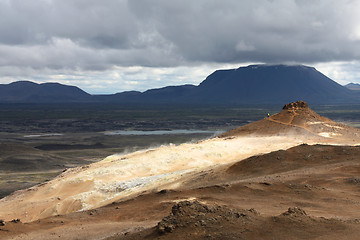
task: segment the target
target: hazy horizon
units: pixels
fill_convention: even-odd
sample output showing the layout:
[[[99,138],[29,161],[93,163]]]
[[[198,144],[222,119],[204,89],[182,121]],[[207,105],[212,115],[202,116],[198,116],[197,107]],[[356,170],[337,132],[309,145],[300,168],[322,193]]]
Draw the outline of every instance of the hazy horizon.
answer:
[[[87,93],[91,94],[92,95],[103,95],[119,93],[119,92],[114,92],[110,90],[106,92],[94,92],[88,91],[80,86],[69,84],[53,81],[44,82],[31,80],[24,79],[22,80],[18,80],[7,83],[0,83],[1,84],[10,84],[16,82],[26,81],[33,82],[38,84],[49,83],[58,83],[70,86],[73,86],[78,87]],[[125,90],[120,92],[133,91],[144,92],[151,89],[163,88],[164,87],[170,86],[189,85],[189,84],[197,86],[209,76],[212,72],[206,76],[198,83],[191,83],[183,82],[182,84],[174,85],[166,85],[144,89],[131,89]],[[308,67],[312,67],[314,66],[299,64],[295,64],[283,63],[285,64],[279,63],[276,63],[272,64],[251,64],[244,66],[239,66],[243,67],[255,65],[274,66],[279,65],[298,66],[297,65],[301,66],[302,65]],[[347,82],[342,84],[333,79],[332,80],[343,86],[348,85],[346,84],[353,83],[358,84],[360,83],[352,82]],[[234,68],[215,69],[213,72],[217,70],[228,70],[240,68],[238,67]],[[322,72],[325,75],[331,79],[331,78]]]

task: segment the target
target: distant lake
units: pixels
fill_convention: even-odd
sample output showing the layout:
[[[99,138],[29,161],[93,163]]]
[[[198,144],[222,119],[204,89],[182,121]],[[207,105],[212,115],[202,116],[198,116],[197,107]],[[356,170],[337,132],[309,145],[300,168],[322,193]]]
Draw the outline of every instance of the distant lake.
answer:
[[[51,133],[47,134],[36,134],[24,135],[25,138],[29,138],[44,137],[57,136],[61,136],[64,134],[56,133]]]
[[[135,131],[129,130],[131,131],[121,130],[115,130],[113,131],[107,131],[103,133],[106,135],[165,135],[184,134],[209,134],[222,133],[225,131],[217,131],[197,130],[165,130],[145,131]]]

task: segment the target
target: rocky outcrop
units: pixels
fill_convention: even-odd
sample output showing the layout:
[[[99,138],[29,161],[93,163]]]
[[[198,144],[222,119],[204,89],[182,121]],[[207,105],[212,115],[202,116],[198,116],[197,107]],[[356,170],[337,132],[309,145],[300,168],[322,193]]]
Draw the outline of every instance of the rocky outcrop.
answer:
[[[294,109],[303,108],[309,108],[308,104],[306,102],[302,101],[298,101],[296,102],[292,102],[288,104],[285,104],[283,108],[283,110],[290,109],[290,110]]]
[[[303,209],[296,207],[292,208],[287,208],[289,209],[285,212],[281,214],[284,216],[307,216],[307,214]]]
[[[158,223],[157,227],[157,231],[159,234],[170,233],[179,228],[216,228],[220,224],[224,224],[226,222],[235,224],[240,222],[251,222],[253,218],[259,214],[254,209],[246,210],[237,210],[231,209],[225,206],[208,206],[197,201],[183,201],[173,205],[170,215],[164,218]]]

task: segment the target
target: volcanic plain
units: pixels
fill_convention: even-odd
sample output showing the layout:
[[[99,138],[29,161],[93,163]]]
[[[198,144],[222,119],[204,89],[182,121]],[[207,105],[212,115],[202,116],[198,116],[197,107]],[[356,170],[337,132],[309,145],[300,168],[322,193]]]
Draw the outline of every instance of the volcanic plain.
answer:
[[[52,180],[14,193],[0,200],[0,239],[7,239],[357,239],[360,234],[360,146],[360,130],[331,120],[316,113],[303,101],[286,104],[280,112],[213,137],[188,143],[164,145],[110,156],[90,164],[68,169]]]

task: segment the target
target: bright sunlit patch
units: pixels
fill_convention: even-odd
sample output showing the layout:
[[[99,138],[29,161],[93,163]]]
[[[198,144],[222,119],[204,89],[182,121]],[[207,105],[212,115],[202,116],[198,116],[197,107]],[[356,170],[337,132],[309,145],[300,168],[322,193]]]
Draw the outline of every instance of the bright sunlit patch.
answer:
[[[337,136],[341,136],[341,134],[330,132],[322,132],[317,135],[328,138],[336,137]]]

